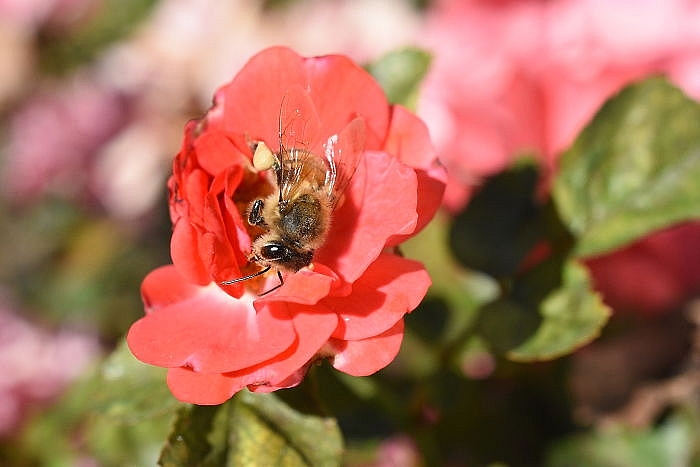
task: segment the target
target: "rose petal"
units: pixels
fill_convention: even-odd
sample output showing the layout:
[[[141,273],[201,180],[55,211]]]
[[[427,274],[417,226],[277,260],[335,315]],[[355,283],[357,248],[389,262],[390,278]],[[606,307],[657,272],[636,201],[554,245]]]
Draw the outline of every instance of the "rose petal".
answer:
[[[339,279],[332,271],[322,265],[318,265],[315,269],[304,268],[297,272],[286,276],[283,286],[273,292],[258,299],[255,303],[263,303],[269,301],[279,301],[290,302],[308,305],[314,305],[321,299],[329,295],[330,291],[333,286]]]
[[[248,262],[247,258],[243,253],[237,241],[240,237],[236,230],[228,230],[219,200],[225,191],[225,187],[230,183],[238,185],[242,177],[242,169],[235,166],[214,178],[211,191],[207,196],[204,209],[204,226],[205,232],[201,236],[200,257],[207,261],[206,265],[210,275],[217,283],[240,275],[240,266]]]
[[[309,363],[300,368],[291,375],[279,382],[275,384],[268,383],[264,385],[253,385],[247,387],[251,392],[268,393],[276,391],[276,390],[289,388],[297,386],[302,382],[309,368]]]
[[[225,133],[216,131],[208,131],[201,134],[193,143],[194,149],[200,156],[198,161],[203,169],[213,176],[219,174],[234,164],[240,164],[241,159],[244,157],[238,150],[231,139]]]
[[[177,367],[168,369],[167,380],[167,384],[175,398],[183,402],[201,405],[217,405],[225,402],[237,392],[246,386],[240,386],[238,381],[218,373],[205,373],[195,372],[189,368]]]
[[[295,307],[291,320],[299,337],[294,345],[271,361],[265,362],[250,369],[223,374],[195,372],[187,368],[173,368],[168,371],[168,384],[175,397],[185,402],[200,404],[218,404],[224,402],[236,392],[248,386],[250,390],[257,392],[269,392],[282,388],[295,386],[300,383],[306,372],[306,366],[327,340],[337,324],[338,318],[332,312],[320,313],[317,307]],[[276,305],[280,307],[286,308],[286,305]],[[278,309],[278,313],[286,313]]]
[[[347,282],[355,282],[366,269],[379,255],[391,236],[407,234],[415,229],[418,216],[416,211],[417,201],[417,179],[415,171],[388,154],[383,152],[366,151],[364,157],[347,192],[344,204],[338,208],[334,214],[331,228],[325,245],[317,251],[315,260],[329,267]]]
[[[268,379],[269,383],[273,385],[279,385],[299,368],[305,365],[316,355],[338,325],[338,316],[330,310],[320,306],[303,306],[295,305],[290,307],[295,330],[299,338],[297,345],[293,347],[293,352],[283,360],[279,360],[268,365],[268,369],[277,375]]]
[[[175,266],[167,265],[156,269],[150,272],[144,279],[141,285],[141,293],[145,308],[146,314],[156,309],[187,299],[196,293],[199,289],[197,285],[184,279]]]
[[[436,163],[432,168],[426,171],[422,170],[416,170],[418,186],[418,203],[417,207],[418,219],[414,229],[410,234],[392,236],[387,240],[386,247],[391,247],[399,245],[422,230],[431,221],[442,204],[444,198],[447,180],[447,172],[443,167]]]
[[[430,278],[422,264],[395,255],[383,254],[372,264],[358,281],[353,284],[352,293],[344,297],[329,297],[320,302],[340,315],[340,324],[332,336],[344,340],[359,340],[378,335],[395,325],[408,312],[412,311],[421,301],[431,283]]]
[[[188,218],[182,217],[174,226],[170,244],[171,257],[175,266],[182,275],[186,277],[188,281],[201,285],[205,285],[209,283],[211,279],[206,268],[199,255],[200,248],[198,235],[195,229],[189,222]]]
[[[419,232],[432,218],[442,203],[447,179],[447,173],[444,167],[436,161],[435,150],[430,140],[427,127],[423,121],[403,107],[396,105],[392,108],[392,117],[388,136],[385,145],[385,149],[396,156],[404,163],[416,169],[418,180],[418,204],[417,209],[419,218],[415,230],[411,234]],[[387,246],[394,246],[406,240],[410,235],[393,236],[387,243]]]
[[[237,378],[238,382],[252,390],[259,387],[261,392],[265,391],[265,387],[275,388],[292,386],[291,379],[297,380],[294,375],[303,375],[307,365],[327,341],[339,322],[336,314],[322,307],[315,306],[311,307],[294,305],[289,307],[289,316],[293,323],[298,338],[294,344],[283,353],[268,361],[249,369],[236,372],[228,373],[226,377]],[[274,304],[278,313],[289,306],[285,304]]]
[[[334,349],[335,353],[331,364],[337,369],[353,376],[367,376],[376,372],[388,365],[395,358],[399,351],[403,337],[404,324],[402,319],[390,329],[382,334],[371,338],[355,341],[342,341],[333,339],[329,340],[329,346]]]
[[[211,181],[211,177],[203,170],[197,168],[189,170],[189,173],[184,173],[181,181],[184,199],[187,203],[188,210],[187,215],[192,223],[196,225],[203,225],[204,221],[204,211],[205,203]]]
[[[218,90],[215,97],[216,107],[222,108],[221,119],[217,123],[226,131],[248,133],[251,139],[264,141],[272,148],[278,148],[279,116],[283,97],[290,86],[297,85],[308,88],[308,80],[303,65],[303,58],[288,48],[282,47],[273,47],[253,56],[231,82]]]
[[[367,124],[367,149],[379,149],[388,129],[389,107],[383,92],[372,76],[347,58],[339,55],[331,55],[305,59],[286,47],[272,47],[251,58],[233,81],[219,90],[216,95],[216,106],[223,108],[219,123],[225,130],[234,132],[247,131],[253,139],[261,139],[274,149],[278,146],[278,120],[284,95],[290,87],[298,86],[309,91],[322,125],[320,137],[325,138],[337,133],[357,116],[363,117]]]
[[[185,300],[156,309],[132,325],[127,336],[127,342],[133,354],[140,360],[153,365],[172,368],[186,365],[199,372],[227,372],[249,367],[272,358],[289,348],[296,338],[292,323],[283,317],[272,316],[266,306],[257,311],[252,307],[252,297],[233,298],[213,283],[204,287],[199,287],[196,293]]]
[[[383,149],[396,156],[405,164],[418,169],[429,169],[435,161],[435,149],[431,143],[427,127],[421,119],[400,105],[394,105],[392,109],[391,120],[388,134]]]
[[[362,117],[366,124],[366,149],[379,150],[388,130],[389,114],[389,105],[383,90],[371,75],[347,57],[340,55],[327,55],[327,56],[307,58],[304,63],[309,78],[311,96],[315,104],[322,123],[322,133],[327,136],[337,133],[356,117]]]

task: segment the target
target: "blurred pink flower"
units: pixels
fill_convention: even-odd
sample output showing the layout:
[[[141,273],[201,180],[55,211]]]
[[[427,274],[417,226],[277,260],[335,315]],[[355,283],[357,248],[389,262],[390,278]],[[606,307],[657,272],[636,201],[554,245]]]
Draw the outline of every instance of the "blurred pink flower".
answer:
[[[139,90],[149,95],[145,96],[156,109],[169,108],[178,103],[191,105],[193,100],[205,109],[211,104],[211,96],[220,83],[225,81],[253,55],[263,48],[274,45],[286,45],[308,56],[343,53],[358,61],[366,61],[410,42],[420,27],[420,16],[402,0],[337,0],[293,2],[277,9],[265,9],[259,0],[161,0],[156,6],[149,21],[129,40],[116,46],[107,52],[100,66],[106,81],[129,92]],[[162,100],[154,98],[165,94],[179,98],[174,100]],[[187,93],[190,100],[183,99]]]
[[[424,44],[435,54],[434,65],[425,83],[418,111],[429,127],[439,154],[449,173],[445,202],[447,208],[454,211],[461,209],[482,179],[507,167],[514,158],[530,153],[539,159],[548,177],[555,173],[557,157],[567,148],[605,100],[631,81],[655,74],[664,74],[693,97],[700,98],[700,0],[642,0],[634,2],[622,0],[501,0],[441,0],[429,14]],[[700,289],[700,225],[696,223],[661,232],[620,251],[590,260],[596,284],[612,307],[650,312],[670,309]]]
[[[96,151],[103,144],[123,125],[126,110],[119,96],[82,77],[76,77],[71,81],[39,92],[11,117],[3,171],[3,188],[7,197],[20,202],[47,193],[59,194],[70,197],[81,195],[89,180],[89,171]]]
[[[59,395],[71,381],[75,379],[98,354],[98,345],[96,337],[65,330],[52,333],[39,329],[7,309],[0,309],[0,366],[3,370],[0,376],[0,436],[7,436],[12,434],[32,407],[49,401]]]
[[[485,177],[503,169],[517,156],[527,153],[536,155],[547,170],[554,170],[558,155],[567,147],[604,101],[632,80],[663,72],[694,97],[700,96],[700,4],[697,0],[641,1],[607,0],[505,0],[496,2],[484,0],[441,0],[429,14],[423,44],[435,54],[433,67],[425,83],[418,111],[426,121],[451,178],[446,198],[446,206],[454,211],[465,204],[471,191]]]
[[[429,12],[423,44],[434,54],[434,60],[422,90],[418,111],[428,124],[442,161],[447,167],[449,176],[445,202],[449,209],[458,209],[465,204],[470,190],[479,184],[482,178],[502,170],[520,152],[537,150],[545,145],[541,129],[544,107],[537,76],[541,63],[534,59],[539,56],[542,45],[541,33],[544,23],[541,3],[528,1],[493,2],[473,1],[441,1]]]
[[[90,10],[100,4],[103,0],[0,0],[0,17],[5,22],[32,28],[37,28],[47,23],[59,26],[63,26],[78,21]]]
[[[374,467],[419,467],[422,463],[416,443],[408,436],[399,434],[387,439],[381,443],[378,449],[376,461],[371,464]]]

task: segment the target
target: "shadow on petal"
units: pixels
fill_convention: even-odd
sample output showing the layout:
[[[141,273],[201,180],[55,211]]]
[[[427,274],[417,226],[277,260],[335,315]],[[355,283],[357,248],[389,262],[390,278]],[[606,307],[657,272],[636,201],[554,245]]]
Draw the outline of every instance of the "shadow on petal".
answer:
[[[246,386],[240,386],[238,381],[218,373],[204,373],[196,372],[188,368],[179,367],[169,369],[167,376],[167,384],[175,398],[183,402],[201,405],[216,405],[224,403],[236,393]]]
[[[334,355],[332,359],[332,365],[337,369],[353,376],[368,376],[382,369],[394,360],[400,349],[403,336],[404,324],[402,319],[390,329],[380,335],[366,339],[354,341],[343,341],[332,338],[329,342],[329,346]]]

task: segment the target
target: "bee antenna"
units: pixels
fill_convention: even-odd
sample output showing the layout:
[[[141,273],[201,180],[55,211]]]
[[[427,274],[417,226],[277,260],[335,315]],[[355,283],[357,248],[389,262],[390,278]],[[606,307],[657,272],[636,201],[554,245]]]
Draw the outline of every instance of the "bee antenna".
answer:
[[[245,281],[264,274],[270,270],[272,266],[269,266],[255,273],[239,278],[231,280],[220,282],[220,285],[229,285],[240,282]]]

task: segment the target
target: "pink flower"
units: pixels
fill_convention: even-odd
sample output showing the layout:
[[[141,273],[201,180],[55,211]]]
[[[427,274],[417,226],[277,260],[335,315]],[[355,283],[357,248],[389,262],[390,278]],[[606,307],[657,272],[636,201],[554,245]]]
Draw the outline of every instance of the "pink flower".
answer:
[[[543,26],[542,7],[538,2],[524,1],[442,1],[429,13],[426,34],[422,42],[435,56],[422,90],[419,110],[429,127],[448,172],[448,182],[445,200],[447,208],[456,210],[464,206],[471,191],[485,177],[503,169],[521,152],[532,151],[545,146],[541,129],[544,107],[537,77],[540,62],[533,59],[540,53],[541,42],[540,33]]]
[[[169,368],[168,383],[177,399],[202,404],[220,404],[245,387],[255,391],[270,391],[299,384],[311,362],[319,358],[329,358],[337,369],[353,375],[370,375],[390,363],[398,351],[403,335],[403,315],[418,306],[431,282],[422,265],[395,254],[395,246],[421,229],[441,205],[445,173],[438,165],[424,124],[406,109],[389,105],[375,80],[344,56],[303,58],[287,48],[268,48],[251,59],[233,80],[217,91],[214,106],[201,121],[189,124],[169,182],[171,215],[174,225],[171,250],[174,265],[154,270],[141,285],[147,315],[132,326],[126,339],[135,356],[146,363]],[[338,142],[338,167],[344,167],[356,153],[360,161],[332,217],[326,241],[314,250],[312,263],[296,272],[276,267],[265,276],[228,285],[220,284],[262,270],[258,260],[249,260],[253,243],[264,229],[250,223],[246,213],[253,201],[278,192],[270,170],[257,171],[252,164],[252,143],[263,143],[276,151],[279,146],[280,118],[291,89],[302,102],[293,104],[290,116],[303,109],[304,120],[282,121],[283,133],[298,131],[297,142],[314,155],[324,154],[333,140]],[[260,297],[279,284],[275,270],[284,271],[284,285]],[[363,128],[364,138],[349,129]],[[363,150],[353,150],[364,139]]]
[[[424,43],[435,53],[434,66],[426,81],[420,108],[449,173],[445,202],[449,210],[460,210],[483,178],[504,169],[518,156],[527,154],[537,156],[548,178],[556,173],[557,159],[606,100],[630,82],[655,74],[664,74],[693,97],[700,98],[700,2],[695,0],[643,1],[576,0],[530,1],[442,0],[430,14]],[[612,307],[661,311],[677,305],[700,287],[697,237],[700,228],[696,223],[641,240],[629,248],[589,261],[599,288]]]
[[[0,17],[8,23],[20,25],[38,29],[42,25],[48,24],[56,26],[64,26],[75,23],[84,18],[91,10],[96,8],[101,4],[101,0],[0,0]]]
[[[72,197],[85,194],[81,191],[88,187],[89,173],[96,151],[121,128],[125,119],[125,108],[119,96],[84,78],[77,77],[66,86],[39,93],[25,104],[13,117],[10,123],[9,139],[6,151],[7,157],[3,169],[3,187],[9,197],[22,201],[48,193]]]
[[[46,402],[58,396],[72,380],[76,378],[92,359],[96,358],[98,353],[98,345],[95,338],[73,332],[63,331],[53,334],[36,328],[9,311],[0,310],[0,365],[4,369],[0,381],[0,435],[11,435],[26,415],[29,407]]]
[[[485,177],[506,168],[518,155],[533,154],[540,158],[545,169],[554,170],[558,156],[573,140],[605,100],[631,81],[662,72],[693,96],[700,97],[700,5],[696,0],[674,0],[666,2],[644,0],[640,2],[593,0],[520,1],[443,0],[430,12],[423,44],[435,54],[434,63],[424,86],[419,111],[430,128],[442,160],[448,168],[447,207],[456,210],[464,206],[472,189]]]

